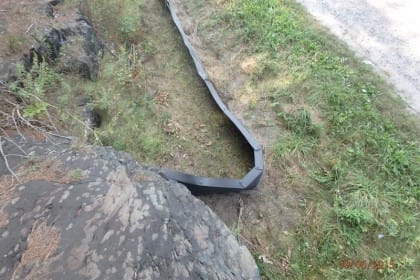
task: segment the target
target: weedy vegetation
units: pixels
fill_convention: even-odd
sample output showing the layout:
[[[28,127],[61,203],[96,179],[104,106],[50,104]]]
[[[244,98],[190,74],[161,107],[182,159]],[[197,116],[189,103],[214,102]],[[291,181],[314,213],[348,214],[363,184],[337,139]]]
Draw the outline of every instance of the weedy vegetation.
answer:
[[[142,154],[142,159],[146,162],[163,156],[168,153],[164,145],[165,140],[167,144],[171,139],[162,133],[162,128],[169,115],[158,115],[155,110],[156,108],[153,93],[142,90],[134,75],[136,70],[134,64],[128,67],[127,63],[136,57],[135,49],[131,52],[123,49],[119,50],[117,59],[112,58],[108,58],[103,61],[101,76],[99,84],[95,82],[84,85],[84,90],[90,93],[92,100],[92,105],[102,113],[104,125],[97,131],[104,145],[111,145],[118,149],[134,151]]]
[[[47,137],[51,136],[68,138],[64,136],[60,136],[61,132],[65,131],[69,134],[82,136],[82,131],[89,131],[96,143],[100,143],[98,136],[74,111],[76,100],[71,96],[75,94],[69,84],[71,82],[69,78],[59,73],[50,65],[35,59],[34,63],[29,71],[25,71],[23,65],[19,64],[16,67],[16,71],[17,77],[16,81],[7,85],[3,84],[7,89],[6,92],[15,97],[13,99],[5,98],[9,106],[8,110],[1,113],[6,119],[2,127],[15,129],[20,133],[20,129],[30,129],[40,136]]]

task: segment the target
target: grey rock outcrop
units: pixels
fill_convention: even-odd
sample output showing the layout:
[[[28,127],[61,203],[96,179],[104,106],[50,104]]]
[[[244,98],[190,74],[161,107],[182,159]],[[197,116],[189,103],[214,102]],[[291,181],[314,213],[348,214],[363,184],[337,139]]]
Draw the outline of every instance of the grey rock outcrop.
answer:
[[[55,65],[58,71],[66,73],[71,72],[78,74],[87,79],[94,80],[98,79],[99,65],[98,59],[101,55],[103,50],[103,44],[98,38],[94,29],[87,19],[78,14],[76,19],[75,17],[60,29],[53,28],[44,36],[43,40],[30,49],[29,53],[24,55],[23,59],[26,71],[30,69],[37,58],[38,60],[45,61],[52,65]]]
[[[57,65],[59,71],[66,72],[75,72],[79,74],[83,77],[92,80],[96,80],[98,77],[99,65],[98,58],[103,52],[103,45],[97,36],[95,31],[87,19],[83,17],[79,17],[73,25],[71,25],[66,28],[59,31],[66,39],[66,40],[61,49],[61,54],[58,58]]]
[[[204,203],[193,197],[183,185],[163,179],[153,169],[140,166],[127,154],[108,148],[88,146],[78,147],[62,141],[54,144],[13,138],[14,142],[4,139],[2,145],[10,166],[17,172],[21,182],[10,185],[11,177],[8,172],[4,161],[0,161],[0,279],[258,279],[258,269],[247,248],[239,245],[228,229]]]
[[[0,45],[0,80],[6,81],[14,81],[20,76],[16,72],[16,63],[20,61],[24,66],[26,71],[30,70],[36,61],[46,62],[50,65],[54,65],[59,72],[74,72],[89,80],[96,80],[98,76],[99,66],[98,58],[103,54],[103,45],[89,21],[81,15],[77,6],[73,3],[69,7],[63,8],[60,1],[35,0],[25,7],[25,12],[17,14],[15,18],[8,15],[12,9],[13,5],[9,3],[0,4],[0,8],[5,8],[5,13],[0,14],[0,35],[5,39]],[[22,27],[8,27],[12,21],[22,21]],[[26,22],[29,16],[34,17],[33,22]],[[10,51],[11,47],[19,50]],[[2,57],[2,53],[8,54]]]

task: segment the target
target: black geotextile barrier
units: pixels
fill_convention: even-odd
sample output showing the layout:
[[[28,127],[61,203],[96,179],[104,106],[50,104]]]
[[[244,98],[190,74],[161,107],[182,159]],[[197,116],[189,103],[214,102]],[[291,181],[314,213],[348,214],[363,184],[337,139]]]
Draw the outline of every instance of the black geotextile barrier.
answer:
[[[216,178],[196,176],[165,168],[162,168],[159,173],[165,178],[177,181],[187,186],[191,192],[195,194],[228,192],[249,189],[256,187],[261,179],[263,172],[263,155],[261,146],[259,144],[236,117],[231,113],[221,99],[215,87],[208,77],[203,67],[200,59],[185,33],[181,24],[172,6],[171,1],[167,0],[165,2],[170,12],[173,21],[176,26],[191,57],[195,65],[196,70],[199,76],[207,87],[214,100],[220,109],[233,124],[243,137],[253,151],[254,159],[254,166],[242,179]]]

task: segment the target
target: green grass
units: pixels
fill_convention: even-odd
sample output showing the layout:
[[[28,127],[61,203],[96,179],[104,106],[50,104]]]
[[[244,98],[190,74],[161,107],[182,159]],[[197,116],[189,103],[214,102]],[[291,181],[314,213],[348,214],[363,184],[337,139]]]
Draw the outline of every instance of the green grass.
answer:
[[[6,43],[8,55],[13,55],[21,53],[25,51],[24,48],[24,47],[28,40],[25,36],[19,35],[16,36],[12,34],[7,34],[4,39]]]
[[[81,6],[83,14],[92,20],[95,27],[101,35],[109,42],[117,43],[126,42],[136,43],[140,38],[141,31],[140,28],[141,14],[139,2],[134,0],[83,0]]]
[[[162,157],[169,152],[166,148],[172,139],[163,132],[163,127],[168,116],[164,114],[156,114],[156,105],[154,101],[154,92],[141,88],[139,83],[134,80],[132,71],[136,71],[135,67],[127,67],[127,61],[132,54],[122,49],[118,54],[118,60],[111,57],[106,57],[101,66],[100,82],[83,83],[83,87],[85,91],[90,93],[92,104],[101,114],[103,118],[101,128],[97,131],[102,143],[108,146],[113,146],[120,150],[126,150],[135,155],[145,163],[150,163],[157,159]]]
[[[391,88],[368,67],[359,61],[340,43],[314,24],[297,4],[292,1],[263,0],[259,1],[233,0],[228,10],[225,19],[258,57],[268,57],[264,64],[269,66],[270,76],[276,73],[278,80],[288,76],[289,82],[287,88],[272,88],[270,99],[279,118],[287,131],[272,148],[276,156],[275,160],[281,162],[288,158],[294,160],[303,168],[305,176],[292,183],[299,187],[313,206],[311,220],[302,222],[295,234],[294,250],[291,262],[292,273],[280,277],[304,278],[317,277],[356,279],[367,278],[414,279],[419,272],[418,254],[420,247],[419,236],[420,154],[418,121],[404,111],[404,107],[398,99],[393,97]],[[395,267],[381,270],[369,269],[341,269],[338,262],[344,259],[385,260],[390,258],[395,262]],[[267,76],[262,69],[258,71],[255,83]],[[309,108],[315,110],[319,116],[318,124],[312,117]],[[270,272],[266,278],[273,279],[281,276],[272,277]],[[378,239],[378,234],[384,235],[383,239]],[[297,107],[291,111],[284,108]]]

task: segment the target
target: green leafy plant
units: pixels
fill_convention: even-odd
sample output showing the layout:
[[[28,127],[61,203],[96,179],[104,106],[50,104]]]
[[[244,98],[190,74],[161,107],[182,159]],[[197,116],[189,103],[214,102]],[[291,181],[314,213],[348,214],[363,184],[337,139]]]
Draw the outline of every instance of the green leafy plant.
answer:
[[[23,110],[23,115],[24,117],[32,119],[37,116],[41,116],[40,117],[46,114],[48,105],[46,102],[35,102],[32,104],[30,104],[26,106],[25,107]]]
[[[47,93],[51,92],[60,87],[62,83],[64,83],[61,77],[45,63],[41,63],[35,62],[30,72],[25,72],[22,65],[18,65],[16,72],[21,74],[17,82],[11,85],[11,88],[23,101],[24,106],[23,111],[23,117],[30,119],[38,118],[41,119],[48,115],[48,108],[50,104],[44,100]]]
[[[135,19],[131,16],[125,16],[121,18],[120,23],[120,30],[125,38],[129,39],[131,34],[135,33],[137,29],[136,23],[136,19]]]

